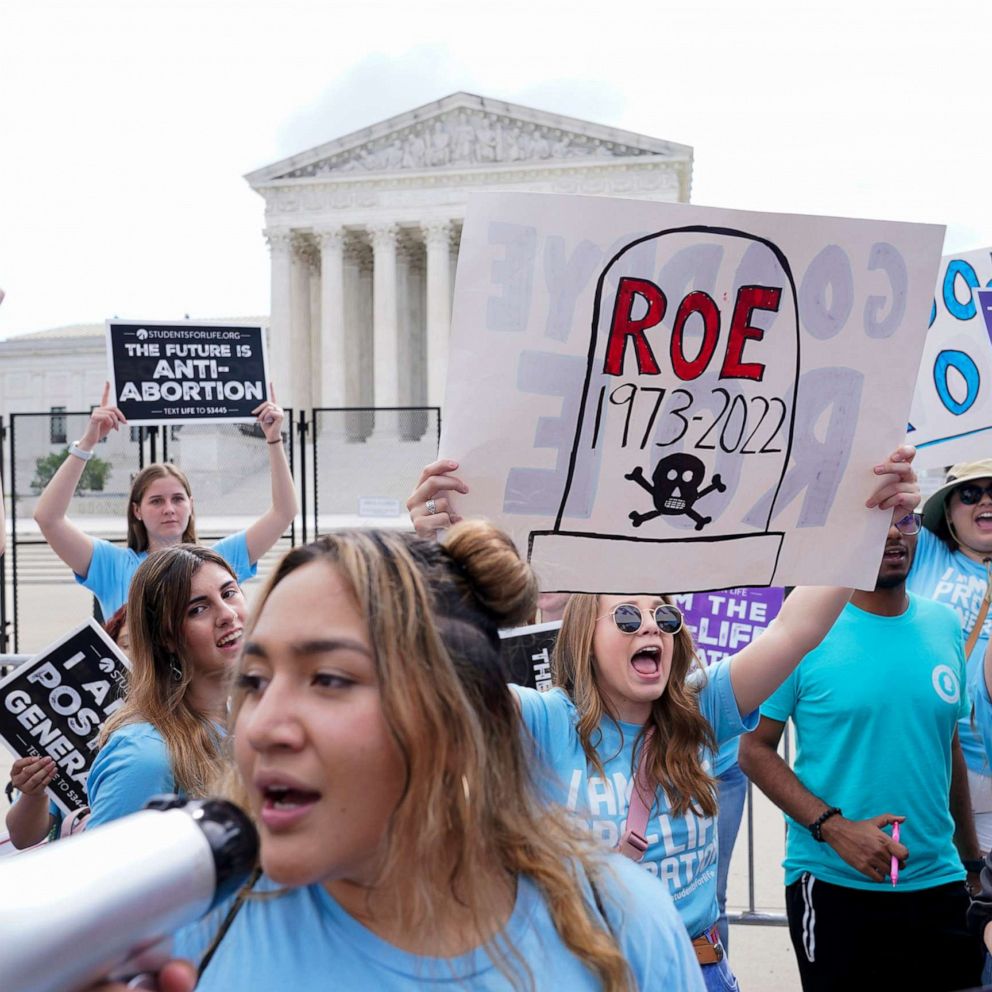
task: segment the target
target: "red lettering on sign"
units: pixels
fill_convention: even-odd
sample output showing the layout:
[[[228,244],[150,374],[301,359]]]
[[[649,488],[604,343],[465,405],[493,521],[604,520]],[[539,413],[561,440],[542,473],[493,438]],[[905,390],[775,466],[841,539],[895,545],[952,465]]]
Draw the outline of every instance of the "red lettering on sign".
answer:
[[[765,364],[754,362],[746,363],[742,361],[744,346],[748,340],[759,340],[763,338],[764,330],[753,326],[750,322],[755,310],[779,311],[781,288],[757,286],[741,286],[738,292],[731,323],[726,353],[720,374],[720,379],[739,378],[761,381],[765,370]]]
[[[696,379],[704,372],[712,357],[718,341],[720,328],[720,314],[716,304],[708,294],[702,291],[695,291],[688,294],[681,303],[675,319],[671,341],[671,357],[673,370],[678,378],[684,381]],[[684,330],[686,322],[693,314],[699,314],[703,321],[703,338],[697,357],[691,361],[686,359],[684,349]]]
[[[666,313],[667,301],[661,289],[649,280],[627,277],[622,277],[618,286],[604,364],[604,374],[618,376],[622,374],[625,350],[628,339],[633,340],[639,375],[658,375],[660,371],[644,332],[660,323]],[[648,307],[643,317],[635,319],[632,315],[635,301],[639,296]]]

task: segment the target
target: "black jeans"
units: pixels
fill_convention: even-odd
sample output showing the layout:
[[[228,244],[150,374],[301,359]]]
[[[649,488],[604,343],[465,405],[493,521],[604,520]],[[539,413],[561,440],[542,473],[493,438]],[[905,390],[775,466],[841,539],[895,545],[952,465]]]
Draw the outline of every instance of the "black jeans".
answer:
[[[940,992],[972,988],[980,985],[985,948],[981,940],[969,933],[965,922],[969,899],[963,881],[911,892],[888,889],[864,890],[829,884],[805,872],[800,880],[786,887],[786,905],[790,932],[798,963],[804,992],[855,992],[888,988]]]

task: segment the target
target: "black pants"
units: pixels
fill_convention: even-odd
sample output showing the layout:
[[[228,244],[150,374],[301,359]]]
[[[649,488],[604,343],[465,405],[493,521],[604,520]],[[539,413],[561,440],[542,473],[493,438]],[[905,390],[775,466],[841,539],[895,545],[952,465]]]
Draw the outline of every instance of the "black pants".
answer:
[[[970,901],[963,883],[953,883],[918,891],[864,890],[829,884],[805,872],[800,880],[786,887],[786,905],[791,938],[797,958],[804,992],[855,992],[888,989],[946,992],[980,986],[985,946],[966,929],[966,913]]]

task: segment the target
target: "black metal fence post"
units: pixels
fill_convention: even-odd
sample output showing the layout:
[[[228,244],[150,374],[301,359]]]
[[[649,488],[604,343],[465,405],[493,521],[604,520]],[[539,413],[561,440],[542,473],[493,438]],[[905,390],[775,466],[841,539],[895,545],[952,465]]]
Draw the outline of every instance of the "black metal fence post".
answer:
[[[297,426],[299,437],[299,485],[302,526],[301,536],[303,545],[308,542],[307,515],[307,488],[306,437],[308,424],[305,410],[301,409],[299,413]]]
[[[0,654],[6,654],[8,637],[7,602],[7,558],[5,552],[0,552]],[[10,478],[10,474],[4,467],[4,442],[7,430],[6,426],[0,417],[0,478]],[[3,489],[0,485],[0,510],[4,499]],[[0,545],[5,543],[6,533],[2,533],[0,537]]]

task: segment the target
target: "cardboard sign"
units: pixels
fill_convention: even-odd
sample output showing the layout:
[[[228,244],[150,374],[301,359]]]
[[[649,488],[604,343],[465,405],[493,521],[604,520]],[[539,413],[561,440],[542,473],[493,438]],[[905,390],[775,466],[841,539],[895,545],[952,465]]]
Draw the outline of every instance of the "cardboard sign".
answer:
[[[752,588],[736,588],[710,593],[699,593],[673,596],[674,601],[682,609],[686,625],[691,630],[700,659],[708,666],[732,656],[752,641],[765,630],[781,609],[783,601],[783,590],[779,588],[758,589]]]
[[[270,398],[264,330],[259,326],[197,325],[184,323],[107,321],[106,329],[111,395],[132,426],[185,422],[253,422],[252,410]]]
[[[903,440],[944,228],[926,225],[751,213],[617,199],[526,194],[482,194],[471,197],[459,253],[441,456],[455,459],[471,493],[451,498],[460,515],[489,517],[507,530],[538,571],[543,590],[633,594],[808,583],[874,587],[889,515],[863,506],[876,484],[872,468]]]
[[[941,468],[954,463],[992,457],[992,291],[982,288],[992,284],[992,249],[984,249],[943,257],[931,308],[930,327],[926,339],[906,438],[918,448],[917,465],[922,468]]]
[[[501,641],[501,657],[508,682],[545,691],[552,689],[551,656],[558,633],[561,627],[561,620],[508,629],[499,631]]]
[[[96,751],[99,730],[107,717],[122,705],[130,663],[95,620],[90,619],[0,680],[0,741],[19,757],[46,755],[56,760],[57,773],[46,791],[66,814],[87,805],[85,785]]]

